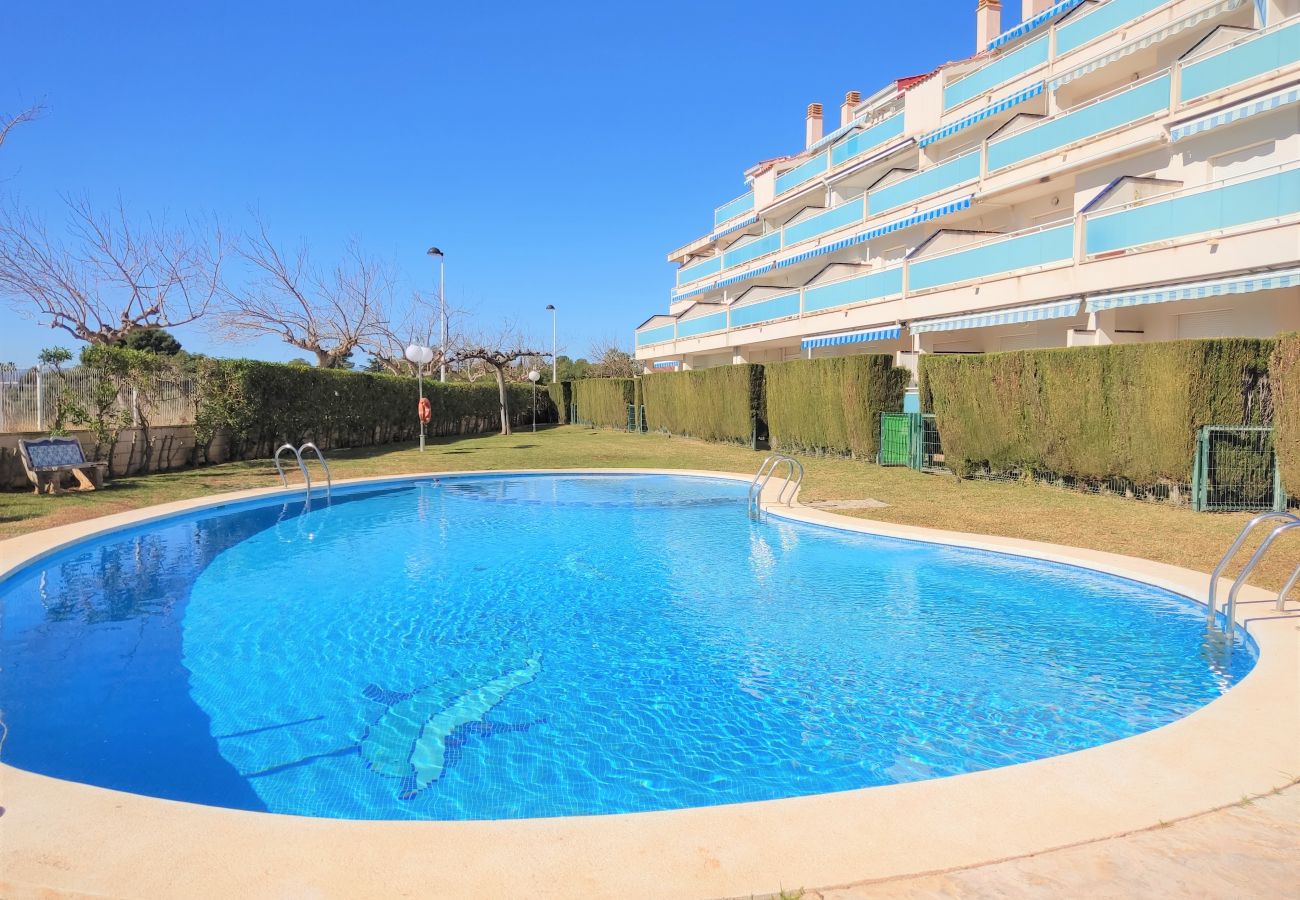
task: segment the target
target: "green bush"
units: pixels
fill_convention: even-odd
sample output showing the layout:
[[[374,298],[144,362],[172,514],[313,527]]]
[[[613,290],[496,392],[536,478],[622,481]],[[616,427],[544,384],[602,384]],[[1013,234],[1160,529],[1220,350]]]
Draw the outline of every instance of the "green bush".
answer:
[[[752,446],[756,418],[762,419],[763,401],[763,367],[759,365],[739,364],[692,371],[655,373],[639,379],[649,427],[656,430],[713,441],[734,442]]]
[[[546,392],[553,409],[552,416],[554,421],[560,424],[569,424],[572,397],[571,382],[563,381],[550,383],[546,387]]]
[[[1271,357],[1269,372],[1274,414],[1274,445],[1284,488],[1291,496],[1300,496],[1300,332],[1283,335],[1278,338]]]
[[[1059,475],[1095,480],[1119,476],[1140,485],[1190,481],[1197,430],[1202,425],[1267,425],[1268,395],[1267,363],[1272,341],[1252,339],[1219,339],[952,356],[928,354],[921,358],[921,389],[923,408],[934,413],[947,465],[960,476],[982,469]]]
[[[627,406],[633,403],[636,396],[635,378],[590,378],[571,382],[572,401],[577,407],[577,419],[580,423],[603,427],[625,429],[627,425]]]
[[[230,438],[232,455],[245,458],[270,455],[279,444],[312,440],[322,447],[358,447],[413,439],[419,434],[417,382],[414,378],[335,369],[324,369],[245,360],[204,360],[200,367],[196,425],[197,442],[207,445],[220,432]],[[490,432],[499,429],[499,401],[496,383],[486,380],[473,384],[424,381],[424,394],[430,401],[433,416],[425,432],[432,436]],[[522,425],[532,422],[532,385],[510,384],[511,424]],[[539,392],[538,421],[550,421],[549,407]]]
[[[779,451],[839,455],[871,460],[876,457],[879,443],[880,413],[901,411],[904,393],[911,376],[907,369],[894,366],[891,355],[872,354],[797,361],[766,365],[766,401],[768,429],[772,448]]]

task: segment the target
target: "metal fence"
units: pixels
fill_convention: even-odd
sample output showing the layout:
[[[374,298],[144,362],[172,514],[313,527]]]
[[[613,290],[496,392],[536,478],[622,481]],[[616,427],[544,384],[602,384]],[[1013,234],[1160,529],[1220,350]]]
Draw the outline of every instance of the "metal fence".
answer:
[[[1272,429],[1267,427],[1203,426],[1198,433],[1191,494],[1193,508],[1197,510],[1219,511],[1284,510],[1287,505],[1274,450]]]
[[[100,375],[81,366],[61,371],[41,368],[20,369],[14,366],[0,366],[0,433],[44,432],[54,425],[60,406],[76,405],[93,414],[96,405],[95,395],[100,383]],[[194,419],[196,385],[192,377],[161,378],[149,392],[158,398],[150,418],[151,424],[160,426],[192,424]],[[117,406],[135,416],[135,398],[125,391],[117,397]]]
[[[920,471],[933,472],[946,471],[941,443],[933,414],[917,413],[882,413],[878,461],[881,466],[905,466]]]

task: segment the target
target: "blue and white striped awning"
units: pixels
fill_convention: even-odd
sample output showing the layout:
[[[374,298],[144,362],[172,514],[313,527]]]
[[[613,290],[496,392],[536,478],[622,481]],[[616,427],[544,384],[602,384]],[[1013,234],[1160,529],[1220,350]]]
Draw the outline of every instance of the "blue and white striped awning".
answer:
[[[1060,87],[1129,55],[1161,42],[1201,23],[1243,6],[1247,0],[1219,0],[1159,29],[1127,43],[1101,56],[1094,58],[1073,70],[1054,79],[1049,84],[1050,90],[1055,91]]]
[[[1293,86],[1269,95],[1187,122],[1172,126],[1169,139],[1173,142],[1253,116],[1300,102],[1300,86]]]
[[[952,135],[981,121],[1006,110],[1042,93],[1045,88],[1045,82],[1039,82],[1014,94],[991,103],[986,107],[927,134],[917,141],[918,145],[923,147]]]
[[[709,240],[714,240],[720,237],[733,232],[751,226],[758,221],[758,215],[752,215],[740,221],[730,225],[722,229],[712,232],[709,236]]]
[[[676,367],[682,363],[677,360],[664,360],[662,361],[657,361],[653,363],[653,368],[661,368]]]
[[[836,241],[775,262],[777,268],[787,267],[809,259],[835,252],[866,240],[865,236],[861,234]]]
[[[723,288],[735,283],[751,278],[769,271],[773,268],[773,263],[770,262],[763,265],[740,274],[717,281],[714,287],[718,288]]]
[[[986,49],[991,50],[1003,45],[1039,27],[1054,18],[1068,12],[1083,2],[1083,0],[1063,0],[1058,3],[1001,34],[989,42]]]
[[[1162,287],[1136,291],[1119,292],[1088,298],[1084,310],[1089,313],[1117,308],[1181,300],[1188,300],[1300,286],[1300,267]]]
[[[908,328],[912,334],[939,331],[950,331],[1047,320],[1074,316],[1079,312],[1080,298],[1073,299],[975,314],[967,314],[910,322]]]
[[[861,330],[824,335],[803,339],[800,348],[804,351],[821,347],[870,342],[883,340],[898,339],[901,334],[901,326],[893,325],[866,330]]]
[[[837,128],[809,146],[805,152],[812,153],[836,141],[851,131],[861,127],[865,124],[869,117],[865,115],[856,118],[844,125]]]
[[[716,282],[709,282],[700,286],[692,288],[689,290],[679,292],[675,291],[670,291],[670,300],[675,302],[690,297],[705,293],[714,289],[718,286]]]
[[[891,233],[959,211],[969,208],[973,201],[973,195],[949,203],[920,212],[899,220],[879,226],[864,233],[863,239],[870,239]]]

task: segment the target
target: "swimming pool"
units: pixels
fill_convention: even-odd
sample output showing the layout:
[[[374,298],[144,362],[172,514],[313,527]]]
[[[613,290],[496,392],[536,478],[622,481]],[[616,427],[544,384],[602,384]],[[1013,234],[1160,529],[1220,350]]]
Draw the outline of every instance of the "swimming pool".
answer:
[[[1,701],[7,731],[0,759],[22,769],[148,795],[239,808],[341,818],[472,819],[627,812],[778,798],[940,777],[1057,755],[1123,738],[1176,720],[1222,694],[1254,665],[1254,647],[1242,642],[1225,667],[1204,652],[1203,608],[1173,593],[1087,570],[981,551],[864,535],[775,518],[755,524],[744,516],[746,484],[719,479],[672,476],[514,476],[448,477],[338,490],[331,504],[262,500],[190,514],[106,535],[40,560],[3,581]]]

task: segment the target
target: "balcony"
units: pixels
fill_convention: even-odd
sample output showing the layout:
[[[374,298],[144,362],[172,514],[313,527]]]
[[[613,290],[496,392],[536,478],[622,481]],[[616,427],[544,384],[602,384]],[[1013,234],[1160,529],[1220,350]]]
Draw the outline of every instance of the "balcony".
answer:
[[[1092,256],[1142,248],[1153,244],[1232,229],[1252,224],[1282,219],[1300,214],[1300,167],[1292,167],[1228,180],[1210,185],[1144,199],[1114,210],[1101,210],[1086,215],[1085,254]]]
[[[795,291],[752,303],[731,307],[729,314],[730,319],[729,324],[731,328],[742,327],[776,319],[796,316],[800,315],[800,291]]]
[[[1164,111],[1168,108],[1170,95],[1170,75],[1165,73],[1149,81],[1123,89],[988,144],[988,171],[996,171],[1097,136]]]
[[[1240,82],[1267,74],[1300,62],[1300,21],[1294,20],[1279,27],[1252,35],[1217,51],[1206,57],[1183,63],[1179,94],[1180,102],[1187,102]]]
[[[904,113],[899,113],[863,131],[849,137],[832,146],[830,151],[831,165],[837,167],[891,140],[902,137],[904,128]]]
[[[728,315],[726,310],[717,312],[679,320],[676,324],[676,337],[681,338],[692,337],[718,331],[726,331]]]
[[[1030,268],[1070,261],[1074,256],[1074,222],[998,238],[968,247],[960,248],[939,255],[908,261],[908,287],[909,293]]]
[[[898,266],[811,287],[803,288],[803,312],[814,312],[855,303],[870,301],[901,294],[903,281],[903,265]]]
[[[921,170],[891,185],[872,191],[868,194],[868,207],[872,215],[914,202],[918,199],[979,179],[981,167],[981,151],[976,150],[927,169]]]
[[[865,198],[861,197],[791,225],[787,225],[782,231],[782,247],[788,247],[861,221],[865,214]]]
[[[1049,47],[1048,39],[1045,35],[995,59],[953,83],[945,85],[943,93],[943,107],[946,111],[1047,63]]]
[[[775,178],[775,192],[778,196],[806,182],[827,171],[829,164],[829,153],[822,153]]]
[[[636,347],[674,340],[675,335],[676,323],[669,324],[643,330],[636,332]]]
[[[715,257],[678,269],[676,273],[676,285],[681,286],[717,274],[721,269],[723,262],[722,257]]]
[[[714,224],[715,228],[754,209],[754,198],[753,193],[749,192],[726,203],[716,208],[714,216]]]
[[[1169,0],[1109,0],[1086,14],[1058,26],[1056,33],[1056,53],[1060,55],[1073,50],[1117,29],[1125,23],[1145,15],[1166,4]]]
[[[781,249],[782,243],[780,231],[770,233],[740,245],[722,255],[722,267],[728,269]]]

